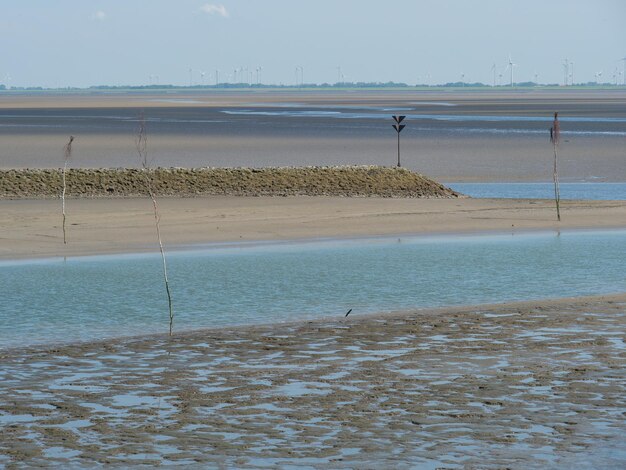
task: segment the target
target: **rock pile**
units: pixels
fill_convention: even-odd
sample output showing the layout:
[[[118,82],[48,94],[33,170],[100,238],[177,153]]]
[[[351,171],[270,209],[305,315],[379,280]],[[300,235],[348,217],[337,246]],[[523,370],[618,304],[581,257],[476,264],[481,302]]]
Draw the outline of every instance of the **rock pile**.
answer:
[[[406,169],[375,166],[342,166],[336,167],[233,168],[158,168],[147,170],[157,196],[178,196],[185,197],[211,195],[264,196],[286,196],[297,195],[320,196],[447,198],[460,197],[458,193],[424,176]],[[68,169],[66,176],[68,197],[129,197],[146,195],[144,169]],[[62,189],[62,175],[60,169],[12,169],[0,171],[0,198],[58,198]]]

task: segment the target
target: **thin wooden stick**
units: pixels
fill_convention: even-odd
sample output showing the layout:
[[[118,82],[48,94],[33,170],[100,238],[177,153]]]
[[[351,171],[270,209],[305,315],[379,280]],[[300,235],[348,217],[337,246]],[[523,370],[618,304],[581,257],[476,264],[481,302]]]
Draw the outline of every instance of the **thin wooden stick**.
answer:
[[[147,136],[145,124],[145,120],[142,113],[140,116],[140,126],[136,141],[136,147],[141,161],[142,169],[142,173],[148,194],[152,200],[156,232],[162,261],[164,282],[168,300],[169,314],[169,335],[172,336],[174,315],[172,299],[167,270],[167,265],[166,258],[160,231],[160,215],[155,192],[152,183],[150,175],[150,167],[148,159],[147,144]]]
[[[74,137],[70,135],[68,143],[64,147],[64,165],[62,173],[62,220],[63,240],[64,244],[67,244],[66,231],[66,210],[65,206],[66,184],[66,176],[67,166],[69,161],[71,157],[72,149],[72,144]]]
[[[553,174],[555,197],[556,208],[557,214],[557,219],[560,223],[561,219],[560,212],[560,194],[558,174],[557,167],[557,151],[558,145],[560,138],[560,127],[558,119],[558,114],[556,111],[554,114],[554,119],[552,128],[550,130],[551,141],[553,145],[554,157]]]

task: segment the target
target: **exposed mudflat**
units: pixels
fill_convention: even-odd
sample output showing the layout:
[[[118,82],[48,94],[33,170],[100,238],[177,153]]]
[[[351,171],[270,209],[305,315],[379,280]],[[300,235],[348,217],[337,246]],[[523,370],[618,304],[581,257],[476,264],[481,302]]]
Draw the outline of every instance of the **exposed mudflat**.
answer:
[[[397,136],[392,127],[392,114],[407,115],[401,137],[401,165],[441,181],[552,181],[552,149],[549,139],[549,128],[554,111],[559,112],[563,137],[559,152],[559,175],[562,181],[626,181],[626,167],[624,163],[624,124],[626,117],[626,94],[624,90],[580,90],[568,87],[557,90],[528,89],[471,91],[455,90],[215,90],[166,90],[138,93],[3,93],[0,102],[0,168],[57,168],[63,165],[63,147],[70,135],[75,136],[71,168],[140,167],[135,145],[140,114],[146,118],[149,153],[155,167],[274,167],[320,165],[395,165],[397,161]]]
[[[392,468],[554,468],[617,468],[626,464],[626,295],[610,297],[574,299],[446,309],[359,318],[358,311],[336,320],[195,332],[168,337],[155,337],[0,352],[0,467],[191,464],[262,468],[277,465],[365,468],[374,462]]]

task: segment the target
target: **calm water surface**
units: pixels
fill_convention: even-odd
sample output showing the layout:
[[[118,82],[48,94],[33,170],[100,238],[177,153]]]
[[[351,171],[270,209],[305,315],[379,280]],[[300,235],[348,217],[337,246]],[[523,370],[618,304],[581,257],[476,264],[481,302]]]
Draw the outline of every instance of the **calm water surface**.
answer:
[[[554,183],[538,182],[536,183],[447,183],[446,185],[459,192],[475,198],[497,198],[530,199],[554,199]],[[559,185],[561,199],[570,200],[626,200],[626,183],[588,182],[566,182]]]
[[[353,317],[363,313],[414,308],[597,294],[624,291],[626,284],[626,231],[597,231],[502,235],[421,237],[247,245],[219,245],[192,251],[170,252],[169,265],[175,312],[175,330],[233,325],[288,321],[326,316],[342,317],[352,307]],[[75,258],[71,259],[0,263],[0,347],[83,340],[167,331],[167,303],[164,293],[159,255],[155,254]]]

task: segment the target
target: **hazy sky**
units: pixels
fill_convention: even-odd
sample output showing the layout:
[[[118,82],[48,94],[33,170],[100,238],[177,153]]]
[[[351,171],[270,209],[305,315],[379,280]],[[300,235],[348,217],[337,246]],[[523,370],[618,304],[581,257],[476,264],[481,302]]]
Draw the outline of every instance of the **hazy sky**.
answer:
[[[305,82],[337,82],[340,66],[344,81],[392,81],[441,83],[460,80],[493,83],[492,66],[495,62],[499,74],[504,72],[510,53],[514,63],[514,81],[533,80],[537,72],[540,83],[564,82],[563,59],[572,60],[575,82],[595,81],[594,73],[602,71],[602,81],[612,81],[616,68],[623,72],[623,63],[618,60],[626,56],[626,0],[399,0],[395,1],[345,0],[2,0],[0,15],[0,82],[12,86],[45,86],[136,85],[154,83],[189,84],[190,78],[195,83],[215,84],[215,69],[219,69],[220,82],[233,80],[233,70],[247,68],[249,73],[239,71],[237,78],[257,80],[257,67],[262,67],[261,82],[292,84],[296,81],[296,67],[302,67]],[[508,83],[510,77],[507,71],[501,81]]]

